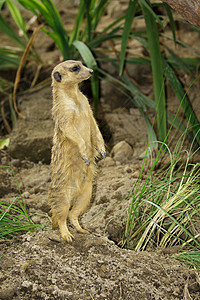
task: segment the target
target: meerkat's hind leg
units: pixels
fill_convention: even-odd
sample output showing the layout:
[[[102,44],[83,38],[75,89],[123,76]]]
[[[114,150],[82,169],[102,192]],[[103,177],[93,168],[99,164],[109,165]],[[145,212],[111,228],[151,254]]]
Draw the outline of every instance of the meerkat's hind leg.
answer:
[[[75,228],[78,232],[85,233],[89,233],[89,232],[81,227],[79,223],[78,218],[86,209],[90,201],[92,194],[92,181],[88,181],[88,180],[83,183],[82,188],[79,195],[78,195],[74,204],[70,212],[69,213],[69,219],[71,223]]]
[[[53,209],[51,210],[52,214],[52,229],[55,229],[59,227],[58,222],[56,211]]]
[[[54,226],[55,226],[59,227],[60,231],[61,237],[68,242],[71,242],[74,237],[73,236],[69,231],[67,225],[67,216],[68,218],[70,204],[67,204],[63,207],[59,207],[59,211],[55,209],[53,210],[54,214],[52,217],[52,227],[55,228]]]

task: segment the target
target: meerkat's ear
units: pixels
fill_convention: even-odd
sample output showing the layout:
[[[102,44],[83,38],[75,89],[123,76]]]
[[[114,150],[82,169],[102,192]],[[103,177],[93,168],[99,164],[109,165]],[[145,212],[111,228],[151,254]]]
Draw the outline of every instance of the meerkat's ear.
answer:
[[[62,78],[62,75],[58,72],[54,72],[53,76],[57,82],[61,82]]]

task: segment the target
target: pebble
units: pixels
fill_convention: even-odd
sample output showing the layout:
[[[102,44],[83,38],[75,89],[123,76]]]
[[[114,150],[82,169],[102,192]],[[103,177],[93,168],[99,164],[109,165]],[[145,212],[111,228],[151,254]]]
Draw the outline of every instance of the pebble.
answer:
[[[11,161],[11,165],[16,167],[20,167],[21,166],[21,162],[20,159],[12,159]]]
[[[131,173],[132,173],[132,169],[128,166],[125,166],[124,171],[124,172]]]
[[[131,159],[133,156],[133,150],[131,146],[125,141],[121,141],[114,146],[111,151],[111,155],[115,161],[117,161],[121,163],[124,163]]]
[[[13,299],[13,297],[17,289],[17,287],[15,286],[4,286],[4,284],[1,284],[0,291],[0,299],[4,300],[5,298],[5,300],[8,299]]]
[[[30,193],[27,191],[25,191],[22,195],[22,197],[26,199],[30,198]]]
[[[100,166],[106,167],[110,167],[115,166],[115,162],[113,158],[109,156],[105,157],[107,158],[101,160],[99,163]]]
[[[22,287],[26,288],[30,288],[28,287],[32,286],[32,283],[29,281],[26,280],[22,282]]]

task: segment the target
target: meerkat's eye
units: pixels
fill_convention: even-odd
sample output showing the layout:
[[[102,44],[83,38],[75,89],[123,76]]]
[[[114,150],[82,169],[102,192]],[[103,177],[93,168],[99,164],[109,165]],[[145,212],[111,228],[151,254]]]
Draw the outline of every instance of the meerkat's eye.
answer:
[[[76,65],[72,67],[69,69],[72,73],[73,72],[78,73],[79,72],[81,68],[80,65]]]

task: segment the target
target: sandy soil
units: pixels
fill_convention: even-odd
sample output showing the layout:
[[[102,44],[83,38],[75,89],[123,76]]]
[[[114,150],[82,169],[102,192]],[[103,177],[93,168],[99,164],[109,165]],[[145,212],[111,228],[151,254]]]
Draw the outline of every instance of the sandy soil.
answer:
[[[53,123],[51,117],[52,95],[51,94],[50,80],[47,86],[31,93],[22,94],[18,96],[19,108],[25,119],[18,119],[16,126],[10,135],[11,143],[9,149],[0,152],[0,164],[12,166],[18,181],[23,198],[34,222],[49,226],[45,229],[35,232],[18,235],[13,240],[0,240],[0,299],[130,299],[140,300],[153,299],[157,300],[200,299],[199,277],[196,270],[191,270],[173,258],[172,254],[176,252],[177,248],[137,252],[120,248],[119,244],[123,236],[123,230],[128,209],[131,199],[129,195],[139,175],[142,162],[141,155],[145,150],[147,145],[147,132],[145,123],[138,111],[121,93],[104,82],[101,87],[102,91],[98,120],[107,145],[108,158],[98,162],[98,172],[93,191],[93,195],[90,206],[81,219],[83,226],[91,232],[89,235],[79,234],[70,228],[76,239],[69,245],[60,239],[59,232],[51,230],[51,223],[47,201],[47,193],[50,180],[50,154],[52,142]],[[0,168],[0,200],[10,203],[19,194],[16,183],[10,169]],[[41,37],[35,42],[46,64],[41,73],[45,78],[49,77],[54,64],[58,61],[60,55],[57,50],[47,51],[51,45],[49,38],[41,43]],[[129,71],[143,87],[148,94],[152,96],[152,80],[147,69],[130,69]],[[61,7],[66,27],[70,28],[69,19],[64,16],[74,16],[75,7],[71,10]],[[169,87],[168,94],[170,98],[168,105],[171,111],[175,111],[177,107],[176,101]],[[197,96],[199,86],[195,86],[190,96],[194,107],[199,107]],[[23,79],[31,80],[35,66],[31,64],[23,74]],[[108,13],[109,17],[114,17],[122,11],[116,4]],[[124,11],[127,5],[126,1],[120,1]],[[187,85],[190,79],[184,78]],[[154,115],[150,111],[149,118]]]

